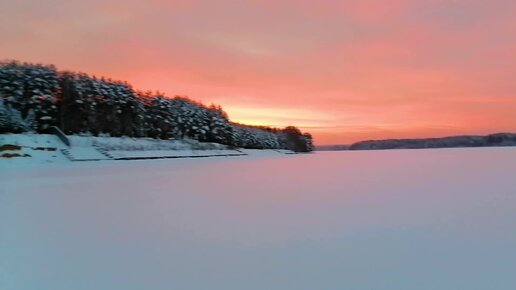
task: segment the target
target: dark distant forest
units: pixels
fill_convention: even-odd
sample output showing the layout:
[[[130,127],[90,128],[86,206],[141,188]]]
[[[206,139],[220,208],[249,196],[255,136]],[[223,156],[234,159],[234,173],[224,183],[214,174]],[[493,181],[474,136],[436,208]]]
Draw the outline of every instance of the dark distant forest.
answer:
[[[309,133],[303,133],[298,128],[291,126],[281,129],[262,126],[252,126],[231,122],[226,113],[220,106],[212,105],[208,106],[183,96],[168,97],[159,92],[143,91],[135,90],[129,83],[70,71],[58,71],[55,66],[3,60],[0,64],[0,133],[15,133],[30,132],[47,133],[52,126],[57,126],[67,134],[89,133],[96,136],[101,135],[174,139],[190,138],[204,142],[214,142],[242,148],[267,149],[288,149],[300,152],[308,152],[313,150],[312,137]]]

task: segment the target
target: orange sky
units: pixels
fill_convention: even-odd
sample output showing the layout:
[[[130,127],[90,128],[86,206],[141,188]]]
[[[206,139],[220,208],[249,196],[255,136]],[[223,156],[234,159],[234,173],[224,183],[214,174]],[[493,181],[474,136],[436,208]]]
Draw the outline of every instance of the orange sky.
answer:
[[[186,95],[204,102],[221,104],[232,119],[240,122],[278,126],[295,125],[314,134],[317,144],[343,144],[365,139],[438,136],[458,134],[480,134],[505,131],[516,131],[516,33],[516,1],[502,0],[436,0],[344,1],[279,0],[253,1],[232,0],[202,1],[179,0],[123,1],[101,0],[82,1],[46,0],[0,1],[0,58],[56,64],[60,69],[71,69],[128,81],[140,89],[157,89],[171,95]]]

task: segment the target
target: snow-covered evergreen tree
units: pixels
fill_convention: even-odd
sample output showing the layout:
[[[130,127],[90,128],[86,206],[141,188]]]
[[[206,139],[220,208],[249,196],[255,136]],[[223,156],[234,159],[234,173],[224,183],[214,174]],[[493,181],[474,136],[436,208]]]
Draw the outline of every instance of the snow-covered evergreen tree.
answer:
[[[62,108],[61,113],[62,117],[61,126],[66,132],[76,133],[83,132],[90,132],[94,134],[108,133],[114,136],[145,136],[143,128],[144,118],[144,106],[143,102],[129,84],[91,76],[69,72],[65,72],[60,75]]]
[[[58,72],[54,66],[23,63],[12,61],[0,62],[0,132],[17,132],[32,131],[45,132],[49,126],[57,125],[67,134],[81,133],[106,134],[113,136],[132,136],[168,139],[173,138],[190,138],[205,142],[215,142],[244,148],[285,148],[297,151],[311,151],[313,146],[311,136],[294,127],[288,127],[282,130],[268,127],[249,126],[231,123],[227,115],[220,106],[208,106],[185,97],[168,98],[158,92],[136,92],[128,83],[74,72]]]
[[[35,116],[32,110],[27,114],[26,118],[23,118],[21,112],[13,107],[9,104],[5,104],[4,100],[0,95],[0,133],[6,133],[10,132],[15,133],[28,132],[32,132],[36,130]]]
[[[7,103],[21,113],[22,117],[26,118],[31,110],[35,120],[33,124],[35,129],[39,131],[44,131],[51,125],[55,125],[57,120],[57,108],[55,104],[56,100],[55,98],[59,88],[56,68],[52,66],[35,64],[21,63],[14,61],[0,62],[0,93],[4,96]]]

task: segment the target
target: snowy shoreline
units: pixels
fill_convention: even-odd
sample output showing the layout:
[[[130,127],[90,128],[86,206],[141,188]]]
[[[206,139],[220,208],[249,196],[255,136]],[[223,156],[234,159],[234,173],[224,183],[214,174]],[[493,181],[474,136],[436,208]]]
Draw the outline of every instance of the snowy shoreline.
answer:
[[[39,164],[67,163],[77,161],[102,161],[125,160],[156,159],[187,158],[222,157],[244,156],[255,154],[259,152],[269,154],[294,154],[291,150],[259,149],[249,149],[235,148],[216,143],[205,143],[190,139],[176,140],[159,140],[147,138],[77,136],[77,135],[66,136],[70,142],[70,146],[66,145],[56,135],[42,134],[1,134],[0,139],[0,165]]]

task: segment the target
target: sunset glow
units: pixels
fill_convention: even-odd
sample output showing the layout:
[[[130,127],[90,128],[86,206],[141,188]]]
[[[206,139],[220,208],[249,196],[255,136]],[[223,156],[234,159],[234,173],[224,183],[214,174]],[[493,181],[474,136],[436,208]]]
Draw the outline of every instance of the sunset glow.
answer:
[[[104,0],[76,1],[52,0],[0,1],[0,58],[54,64],[59,68],[85,72],[127,81],[138,89],[163,91],[169,96],[185,95],[208,104],[214,103],[222,106],[234,121],[257,125],[287,126],[294,125],[313,134],[316,144],[343,144],[366,139],[429,137],[462,134],[481,134],[516,131],[516,70],[515,1],[497,0],[446,1],[406,0],[380,1],[367,0],[353,1],[295,1],[291,0],[273,1],[187,1],[183,0],[123,1]]]

